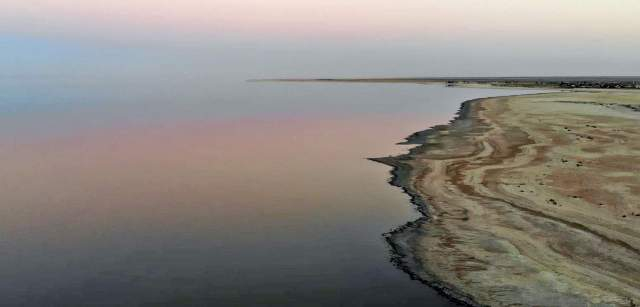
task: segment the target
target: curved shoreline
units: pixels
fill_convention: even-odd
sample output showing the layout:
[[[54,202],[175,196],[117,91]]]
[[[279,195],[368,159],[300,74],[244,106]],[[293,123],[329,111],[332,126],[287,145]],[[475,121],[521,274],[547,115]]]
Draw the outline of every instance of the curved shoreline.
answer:
[[[533,123],[521,129],[507,119],[512,106],[522,113],[535,109],[529,116],[534,118],[544,111],[531,103],[542,103],[546,106],[567,108],[567,102],[600,101],[598,107],[611,108],[600,124],[611,127],[608,131],[588,127],[592,135],[578,136],[590,140],[613,135],[616,128],[615,123],[606,121],[619,118],[636,118],[617,109],[630,101],[634,110],[640,102],[638,95],[626,93],[586,93],[567,92],[561,93],[521,95],[475,99],[463,102],[454,119],[447,125],[440,125],[412,134],[401,144],[417,144],[408,153],[393,157],[375,158],[369,159],[392,167],[390,184],[399,187],[410,196],[411,201],[423,217],[398,228],[384,235],[394,254],[392,261],[402,270],[457,302],[472,306],[545,303],[562,302],[566,305],[590,303],[606,306],[631,306],[639,300],[634,294],[637,284],[632,275],[616,268],[620,258],[637,250],[637,242],[628,239],[626,233],[640,233],[637,221],[613,216],[619,225],[609,230],[604,225],[585,226],[601,213],[575,214],[569,211],[547,209],[536,196],[556,193],[559,188],[566,190],[576,186],[544,185],[541,178],[533,196],[516,196],[502,185],[506,173],[521,169],[531,171],[546,163],[547,172],[552,173],[563,164],[550,166],[557,154],[551,145],[544,143],[545,138],[558,138],[558,131],[543,131],[544,125],[537,126]],[[507,277],[503,284],[472,285],[485,277],[500,278],[515,267],[506,265],[503,273],[492,272],[496,266],[491,257],[503,257],[504,250],[526,260],[525,266],[529,268],[524,279],[511,280]],[[525,219],[534,232],[539,232],[543,239],[505,235],[491,226],[518,228],[502,217],[488,220],[489,226],[479,226],[470,221],[481,210],[479,217],[494,212],[506,212],[518,219]],[[611,263],[603,270],[592,268],[597,261],[588,257],[602,253],[594,242],[602,242],[615,251],[608,259]],[[581,120],[602,117],[590,107],[572,108],[571,115]],[[432,175],[431,167],[446,167],[440,186],[423,182],[423,177]],[[447,267],[451,261],[461,261],[431,249],[450,250],[470,258],[459,267]],[[550,232],[541,223],[552,224],[571,234],[579,233],[574,241],[570,235],[549,239]],[[609,279],[586,281],[580,276],[610,276],[625,289],[614,289],[601,285]],[[585,168],[612,173],[621,172],[620,167],[597,161]],[[552,264],[547,263],[553,256],[567,263],[578,262],[563,272],[563,266],[551,270]],[[584,200],[581,204],[560,204],[569,207],[593,205],[593,196],[586,194],[570,198]],[[566,119],[548,114],[543,119],[554,125],[566,123]],[[526,245],[539,244],[536,240],[546,241],[540,246],[549,248],[539,255]],[[600,150],[603,144],[576,145],[578,149]],[[561,250],[566,244],[572,252],[587,248],[589,253],[573,255]],[[627,145],[618,145],[623,149],[630,147],[632,160],[636,143],[635,139]],[[439,235],[428,232],[443,230],[451,238],[446,242]],[[458,226],[433,225],[434,219]],[[638,178],[633,176],[624,183],[632,187]],[[494,290],[505,285],[510,286],[500,290],[500,296],[492,296]],[[562,143],[557,148],[572,149],[575,145]],[[626,261],[632,272],[639,263]],[[458,211],[449,211],[448,204],[455,204]],[[435,210],[430,201],[441,203]],[[543,215],[536,214],[539,210],[548,211]],[[562,285],[561,290],[553,290],[556,285]],[[479,296],[480,290],[491,293]],[[491,245],[482,249],[477,247],[483,244]],[[553,279],[548,282],[537,275]],[[541,294],[549,289],[554,293]],[[630,200],[635,195],[624,195]],[[619,208],[612,208],[616,215]],[[538,279],[527,281],[530,276]],[[452,272],[461,268],[462,272]],[[592,296],[588,290],[595,291]]]
[[[409,275],[411,279],[417,280],[432,288],[442,295],[459,304],[467,306],[481,306],[456,288],[438,281],[434,278],[430,279],[424,277],[417,273],[420,269],[407,242],[403,240],[402,235],[413,230],[419,229],[421,225],[429,223],[430,218],[427,212],[428,203],[418,192],[411,188],[409,183],[412,166],[401,161],[407,160],[428,145],[429,138],[439,131],[449,128],[457,122],[470,119],[471,109],[471,104],[479,102],[490,97],[485,97],[463,101],[451,120],[446,124],[436,125],[427,129],[413,133],[405,138],[405,140],[397,145],[417,145],[411,148],[408,153],[395,156],[368,159],[391,167],[389,184],[399,188],[410,197],[410,202],[422,217],[398,227],[383,235],[392,252],[391,261],[395,266]]]

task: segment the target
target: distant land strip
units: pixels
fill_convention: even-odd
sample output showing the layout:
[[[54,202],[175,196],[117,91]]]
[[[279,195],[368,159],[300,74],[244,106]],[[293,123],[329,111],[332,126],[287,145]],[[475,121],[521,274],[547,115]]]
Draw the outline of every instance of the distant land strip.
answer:
[[[404,77],[382,78],[291,78],[269,79],[253,79],[247,81],[254,82],[349,82],[374,83],[444,83],[448,86],[468,86],[481,85],[499,87],[518,87],[541,88],[562,88],[573,89],[577,88],[604,89],[640,89],[640,76],[549,76],[547,77]]]

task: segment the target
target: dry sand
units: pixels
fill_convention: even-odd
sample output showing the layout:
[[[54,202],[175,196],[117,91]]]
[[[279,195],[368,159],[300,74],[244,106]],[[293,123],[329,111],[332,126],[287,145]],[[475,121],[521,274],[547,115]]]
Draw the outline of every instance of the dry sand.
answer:
[[[373,159],[394,166],[394,183],[404,188],[427,217],[391,233],[389,240],[401,257],[401,265],[413,275],[457,299],[473,305],[511,306],[633,306],[640,303],[640,111],[640,92],[628,91],[564,92],[481,99],[465,103],[458,118],[449,125],[437,127],[410,137],[409,142],[422,144],[403,156]]]

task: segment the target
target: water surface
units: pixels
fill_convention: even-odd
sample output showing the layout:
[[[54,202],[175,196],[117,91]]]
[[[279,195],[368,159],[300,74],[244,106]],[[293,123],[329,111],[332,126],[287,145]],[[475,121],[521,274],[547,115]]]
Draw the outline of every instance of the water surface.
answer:
[[[238,80],[199,80],[175,78],[149,81],[144,79],[113,80],[15,77],[0,79],[0,272],[0,295],[4,305],[218,305],[259,306],[344,305],[447,306],[452,304],[389,263],[390,252],[381,234],[418,217],[404,194],[387,184],[389,169],[364,158],[401,153],[405,148],[393,144],[412,132],[448,121],[464,99],[516,93],[508,90],[465,89],[403,84],[249,83]]]

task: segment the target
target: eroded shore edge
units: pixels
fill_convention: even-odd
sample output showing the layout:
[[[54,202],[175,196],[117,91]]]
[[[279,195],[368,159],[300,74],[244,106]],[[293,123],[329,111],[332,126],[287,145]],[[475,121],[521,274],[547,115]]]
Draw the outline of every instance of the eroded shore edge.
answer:
[[[414,233],[420,231],[422,225],[429,222],[430,218],[427,212],[428,202],[410,185],[410,177],[413,167],[405,162],[426,149],[430,137],[436,132],[448,129],[459,123],[472,120],[472,105],[493,97],[485,97],[472,99],[462,102],[453,119],[447,124],[436,125],[424,130],[416,132],[406,137],[404,142],[397,143],[404,145],[417,145],[409,149],[408,153],[393,156],[368,159],[391,167],[389,184],[400,188],[410,198],[410,202],[420,214],[420,218],[402,225],[383,235],[391,250],[391,262],[397,267],[409,275],[411,279],[417,280],[427,285],[449,299],[459,304],[467,306],[482,306],[474,301],[455,286],[441,281],[434,277],[424,278],[430,274],[419,263],[416,259],[417,255],[412,250],[410,241]]]
[[[582,93],[573,90],[571,93],[543,94],[538,93],[473,99],[463,102],[455,116],[447,125],[439,125],[410,135],[403,144],[417,144],[403,155],[369,159],[392,167],[390,184],[401,188],[422,216],[384,235],[391,249],[393,263],[412,277],[423,282],[454,301],[472,306],[492,304],[496,298],[506,305],[525,301],[533,305],[552,303],[575,305],[591,302],[603,306],[634,306],[638,299],[637,261],[633,260],[637,238],[632,235],[638,225],[637,198],[631,191],[639,191],[637,169],[639,144],[637,134],[638,95],[629,93]],[[545,259],[537,243],[548,245],[552,261],[527,261],[519,255],[533,255]],[[486,242],[505,242],[510,239],[524,247],[508,249],[496,249]],[[515,273],[511,289],[500,281],[504,270]],[[508,239],[490,233],[494,229],[502,230]],[[524,149],[529,156],[511,159]],[[483,272],[484,276],[462,277],[475,272]],[[568,159],[578,160],[574,167],[567,165]],[[522,183],[532,173],[537,178]],[[486,177],[487,169],[499,170]],[[580,176],[593,178],[582,183]],[[525,197],[523,185],[530,187]],[[509,115],[504,115],[505,110],[515,110]],[[628,177],[615,181],[622,174]],[[532,227],[525,231],[522,224]],[[589,154],[595,150],[601,155]]]

